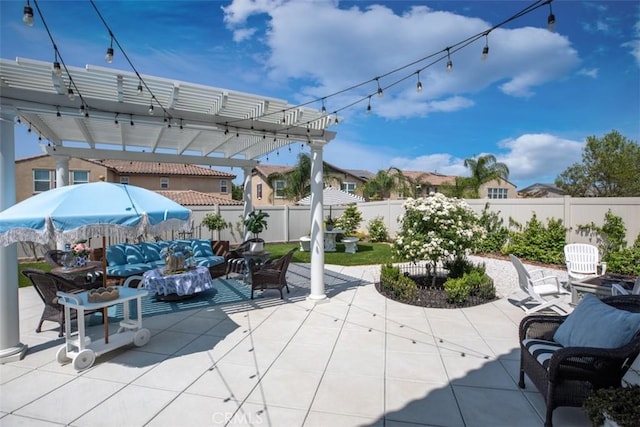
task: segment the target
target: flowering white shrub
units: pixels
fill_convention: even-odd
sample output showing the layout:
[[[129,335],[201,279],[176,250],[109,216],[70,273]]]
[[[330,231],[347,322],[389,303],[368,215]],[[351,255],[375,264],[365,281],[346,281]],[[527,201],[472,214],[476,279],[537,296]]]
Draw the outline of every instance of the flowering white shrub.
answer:
[[[424,260],[430,263],[431,271],[435,271],[438,262],[450,261],[456,258],[464,258],[485,236],[485,229],[479,225],[479,217],[467,204],[463,199],[449,198],[440,193],[436,193],[425,198],[409,199],[402,205],[406,212],[397,219],[402,225],[394,243],[394,252],[399,259],[415,262]]]

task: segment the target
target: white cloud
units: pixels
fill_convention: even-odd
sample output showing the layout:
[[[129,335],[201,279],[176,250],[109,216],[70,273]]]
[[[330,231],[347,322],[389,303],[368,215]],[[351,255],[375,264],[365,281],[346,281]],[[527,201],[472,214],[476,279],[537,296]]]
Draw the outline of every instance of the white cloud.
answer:
[[[636,38],[628,42],[622,44],[622,46],[628,48],[630,51],[631,55],[635,57],[637,65],[640,67],[640,20],[634,25],[635,35]]]
[[[578,74],[596,79],[598,76],[598,72],[600,71],[596,68],[590,69],[583,68],[578,71]]]
[[[539,181],[548,182],[552,181],[571,164],[581,161],[581,155],[584,142],[565,139],[549,134],[525,134],[513,139],[506,139],[498,143],[498,147],[508,150],[506,154],[497,155],[497,160],[506,164],[510,170],[510,182],[523,182]]]
[[[447,153],[438,153],[436,154],[425,155],[414,158],[397,157],[390,160],[392,165],[403,170],[415,171],[432,172],[448,175],[464,176],[468,170],[463,166],[464,159],[457,158]]]
[[[249,28],[250,17],[255,14],[268,14],[267,29],[252,32],[253,38],[265,43],[266,67],[270,80],[284,82],[294,79],[303,84],[298,101],[324,96],[373,78],[419,58],[444,50],[446,46],[486,30],[492,25],[480,19],[420,6],[413,7],[400,14],[384,6],[361,2],[349,8],[340,8],[336,2],[243,0],[236,0],[225,8],[225,23],[234,31]],[[580,63],[578,57],[567,38],[542,28],[525,27],[512,29],[496,29],[489,36],[490,55],[487,61],[479,61],[484,39],[450,55],[455,66],[451,73],[445,73],[444,60],[434,64],[419,73],[425,89],[417,97],[415,89],[416,77],[411,74],[446,54],[442,53],[391,76],[381,77],[380,83],[385,88],[404,77],[410,77],[386,90],[384,100],[372,102],[376,114],[392,119],[411,116],[422,116],[435,111],[454,111],[472,106],[471,95],[497,83],[506,95],[521,97],[533,96],[537,86],[563,77]],[[338,98],[327,98],[327,109],[339,108],[375,93],[377,83],[373,81]],[[250,35],[247,31],[238,38]]]

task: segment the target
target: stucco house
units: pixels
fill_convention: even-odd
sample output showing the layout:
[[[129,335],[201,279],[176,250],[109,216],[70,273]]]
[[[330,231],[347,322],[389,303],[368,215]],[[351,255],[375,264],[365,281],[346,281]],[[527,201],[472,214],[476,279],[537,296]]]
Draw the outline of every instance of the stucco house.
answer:
[[[95,182],[103,178],[106,181],[133,185],[159,192],[183,205],[208,204],[237,204],[232,198],[232,182],[237,175],[196,165],[150,162],[111,160],[99,160],[70,158],[68,184]],[[44,154],[16,160],[16,203],[33,195],[56,187],[56,161],[55,157]]]

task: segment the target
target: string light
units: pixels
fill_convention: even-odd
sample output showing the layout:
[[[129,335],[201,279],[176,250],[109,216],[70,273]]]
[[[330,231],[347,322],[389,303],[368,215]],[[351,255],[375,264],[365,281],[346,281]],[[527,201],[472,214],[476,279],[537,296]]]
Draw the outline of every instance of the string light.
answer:
[[[555,19],[555,15],[553,14],[551,1],[549,1],[549,10],[550,12],[548,16],[547,22],[548,26],[547,27],[549,31],[554,32],[555,32],[555,25],[556,21]]]
[[[485,46],[484,46],[482,51],[481,60],[484,61],[487,59],[489,53],[488,38],[488,34],[486,34],[485,37]]]
[[[105,61],[110,64],[113,62],[114,51],[113,46],[113,33],[112,35],[110,31],[110,35],[111,39],[110,45],[107,49],[105,57]]]
[[[131,114],[130,116],[130,126],[134,126],[134,122]]]
[[[420,80],[420,71],[417,71],[417,81],[418,79],[416,86],[417,92],[421,92],[423,88],[422,84]]]
[[[75,94],[72,88],[70,87],[69,86],[67,93],[68,99],[72,101],[75,100]]]
[[[371,112],[371,96],[368,97],[367,114],[369,115]]]
[[[34,18],[33,11],[32,7],[30,5],[29,0],[27,0],[27,4],[24,6],[23,13],[23,17],[22,19],[25,24],[29,26],[33,26],[34,22]]]
[[[382,88],[381,87],[379,82],[379,78],[377,77],[375,78],[377,85],[377,94],[379,98],[383,97],[384,93]]]
[[[53,65],[53,73],[58,76],[61,75],[61,66],[59,61],[58,60],[58,56],[57,49],[54,49],[54,53],[55,55]]]
[[[119,123],[118,118],[119,113],[116,113],[114,119],[114,125],[117,127],[119,127]]]
[[[322,98],[322,110],[321,110],[323,115],[326,115],[327,110],[326,109],[324,100],[326,99]]]
[[[154,115],[154,107],[152,103],[149,106],[148,110],[148,114],[150,115]]]
[[[448,47],[446,48],[447,54],[447,59],[446,68],[447,72],[450,72],[452,70],[453,64],[450,55],[450,48]]]
[[[139,83],[137,87],[137,95],[140,96],[143,92],[142,82],[140,80]]]
[[[183,128],[183,119],[180,119],[180,124],[179,129],[182,130],[183,130],[184,126]]]
[[[59,106],[56,106],[56,116],[59,120],[61,118],[61,114],[59,110]]]

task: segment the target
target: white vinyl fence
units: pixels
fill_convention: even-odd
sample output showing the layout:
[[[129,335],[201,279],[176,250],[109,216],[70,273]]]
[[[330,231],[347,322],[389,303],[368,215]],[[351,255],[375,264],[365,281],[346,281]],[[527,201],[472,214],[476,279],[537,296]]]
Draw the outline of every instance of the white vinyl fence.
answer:
[[[630,246],[640,233],[640,197],[628,198],[573,198],[568,196],[561,198],[494,199],[468,199],[468,204],[479,214],[488,203],[489,210],[497,212],[508,227],[510,217],[523,225],[530,220],[535,212],[538,219],[544,223],[550,218],[561,219],[564,225],[570,229],[567,236],[567,242],[588,242],[588,237],[578,234],[577,225],[585,225],[592,222],[599,226],[603,224],[605,214],[609,209],[614,214],[622,218],[627,230],[626,239]],[[242,223],[243,206],[215,206],[192,207],[194,228],[190,237],[230,241],[232,246],[243,241],[243,235],[239,228]],[[269,214],[268,228],[259,235],[268,242],[287,242],[296,241],[310,232],[310,217],[309,206],[276,206],[260,208]],[[399,229],[397,219],[402,213],[403,200],[387,200],[385,201],[360,203],[356,205],[364,218],[359,229],[368,234],[368,222],[377,217],[382,217],[391,238],[395,235]],[[219,211],[232,228],[213,233],[201,224],[202,218],[208,213]],[[34,250],[41,256],[49,247],[23,243],[18,246],[18,257],[33,257]],[[182,237],[178,232],[172,232],[162,236],[143,236],[143,240],[153,240],[158,237],[164,240]],[[344,211],[345,207],[333,206],[331,215],[337,219]],[[89,240],[90,247],[101,247],[101,238],[93,238]],[[330,208],[326,207],[324,217],[328,216]],[[109,239],[107,245],[118,243]],[[48,246],[55,248],[55,242]]]

